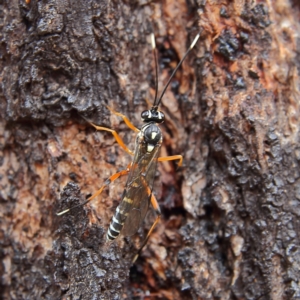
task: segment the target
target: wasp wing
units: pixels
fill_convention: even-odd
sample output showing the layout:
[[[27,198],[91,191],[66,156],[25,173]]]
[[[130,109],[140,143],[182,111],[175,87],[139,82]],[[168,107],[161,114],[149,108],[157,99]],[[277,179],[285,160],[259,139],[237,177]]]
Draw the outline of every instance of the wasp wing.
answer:
[[[147,152],[145,143],[136,143],[135,154],[122,199],[120,206],[124,205],[124,209],[128,209],[128,213],[122,232],[123,236],[130,236],[135,234],[144,219],[149,207],[151,195],[157,164],[157,160],[161,144],[162,143],[158,143],[151,152]]]

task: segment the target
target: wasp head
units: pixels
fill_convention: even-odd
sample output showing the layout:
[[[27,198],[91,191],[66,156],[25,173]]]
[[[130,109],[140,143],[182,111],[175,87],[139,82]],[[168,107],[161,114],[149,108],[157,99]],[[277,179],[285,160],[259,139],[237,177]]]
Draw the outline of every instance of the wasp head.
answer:
[[[146,123],[149,122],[161,123],[164,122],[164,117],[165,119],[164,113],[161,112],[156,109],[153,108],[148,110],[143,111],[141,115],[142,121]]]

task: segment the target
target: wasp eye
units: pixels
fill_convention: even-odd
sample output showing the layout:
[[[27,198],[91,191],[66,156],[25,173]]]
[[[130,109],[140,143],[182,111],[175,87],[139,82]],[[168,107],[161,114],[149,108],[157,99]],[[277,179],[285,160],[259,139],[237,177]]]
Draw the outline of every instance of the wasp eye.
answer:
[[[145,112],[144,110],[141,114],[142,121],[143,120],[144,120],[148,118],[149,116],[149,112],[147,109]]]

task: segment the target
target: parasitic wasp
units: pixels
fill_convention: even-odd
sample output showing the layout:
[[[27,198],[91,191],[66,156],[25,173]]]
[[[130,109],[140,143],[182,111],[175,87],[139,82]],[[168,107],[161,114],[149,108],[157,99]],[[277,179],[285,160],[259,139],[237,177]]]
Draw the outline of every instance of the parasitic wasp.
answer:
[[[151,108],[142,112],[141,117],[144,123],[140,129],[135,127],[126,116],[113,110],[112,108],[107,107],[110,112],[122,118],[126,125],[131,129],[137,133],[134,151],[131,151],[124,143],[116,131],[109,128],[98,126],[88,121],[88,123],[98,130],[111,132],[118,144],[129,154],[134,157],[132,162],[123,170],[113,175],[106,180],[101,188],[84,203],[59,212],[57,215],[62,215],[67,212],[76,207],[84,205],[92,200],[101,194],[104,188],[121,176],[128,175],[126,185],[119,205],[118,205],[110,223],[106,236],[106,241],[113,241],[121,234],[124,236],[131,236],[136,233],[145,217],[149,207],[150,202],[156,213],[156,218],[133,260],[135,262],[141,251],[146,244],[152,232],[159,221],[161,216],[160,208],[152,190],[157,164],[157,162],[166,161],[179,160],[178,167],[182,165],[182,156],[178,155],[163,157],[159,157],[159,153],[163,139],[162,133],[159,126],[164,120],[164,114],[158,108],[169,84],[182,63],[193,48],[200,37],[200,32],[194,39],[190,46],[172,73],[159,98],[158,97],[158,66],[154,33],[151,36],[152,49],[155,61],[155,95],[154,102]]]

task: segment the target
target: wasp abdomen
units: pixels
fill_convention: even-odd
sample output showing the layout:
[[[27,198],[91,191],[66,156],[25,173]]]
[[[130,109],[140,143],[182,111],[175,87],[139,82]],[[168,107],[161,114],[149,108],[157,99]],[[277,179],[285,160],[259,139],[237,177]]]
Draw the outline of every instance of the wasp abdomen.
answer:
[[[112,241],[118,237],[124,225],[124,217],[126,217],[126,214],[119,209],[119,207],[117,207],[116,212],[113,217],[106,235],[107,240],[108,240]]]

